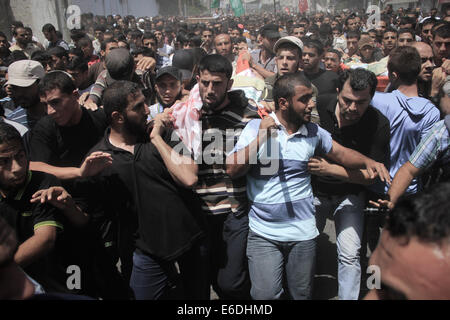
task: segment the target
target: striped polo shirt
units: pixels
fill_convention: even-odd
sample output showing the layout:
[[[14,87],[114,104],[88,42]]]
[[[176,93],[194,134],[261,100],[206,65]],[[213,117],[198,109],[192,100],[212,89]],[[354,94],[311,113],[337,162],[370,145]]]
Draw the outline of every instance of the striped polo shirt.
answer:
[[[256,107],[250,104],[242,91],[233,91],[228,93],[230,104],[218,112],[208,113],[203,113],[201,117],[203,137],[202,142],[202,147],[203,155],[201,163],[199,164],[198,181],[195,191],[201,197],[203,212],[209,215],[215,215],[232,213],[238,216],[248,213],[248,202],[246,194],[246,180],[245,176],[232,180],[226,173],[226,158],[227,152],[231,151],[238,140],[241,132],[250,120],[259,118]]]
[[[265,143],[260,146],[257,156],[247,175],[247,193],[251,205],[249,213],[249,224],[252,231],[268,239],[279,241],[303,241],[313,239],[319,235],[316,225],[315,216],[315,208],[313,202],[313,193],[311,185],[311,176],[307,169],[308,160],[316,154],[321,155],[328,154],[332,148],[332,139],[329,133],[313,123],[307,123],[300,127],[296,133],[289,135],[286,129],[279,121],[273,112],[271,115],[279,127],[276,134],[271,136]],[[236,146],[235,151],[241,150],[247,146],[257,137],[261,120],[257,119],[250,122],[244,130]]]

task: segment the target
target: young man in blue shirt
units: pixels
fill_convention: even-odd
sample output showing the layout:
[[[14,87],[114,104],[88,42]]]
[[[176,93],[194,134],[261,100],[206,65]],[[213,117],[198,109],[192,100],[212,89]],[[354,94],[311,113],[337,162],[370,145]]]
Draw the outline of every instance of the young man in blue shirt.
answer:
[[[308,170],[308,160],[318,153],[348,168],[367,168],[371,176],[378,174],[383,179],[388,179],[388,173],[385,167],[353,150],[345,148],[333,141],[329,133],[310,122],[312,107],[309,102],[313,94],[310,81],[298,73],[283,76],[275,82],[273,93],[276,111],[263,119],[252,120],[244,129],[233,151],[227,158],[227,173],[232,177],[237,177],[247,174],[247,194],[250,201],[249,223],[250,229],[247,248],[250,276],[252,284],[251,293],[253,299],[280,299],[284,293],[283,283],[286,279],[288,294],[294,299],[310,299],[314,269],[316,245],[315,240],[319,233],[316,226],[311,179]]]

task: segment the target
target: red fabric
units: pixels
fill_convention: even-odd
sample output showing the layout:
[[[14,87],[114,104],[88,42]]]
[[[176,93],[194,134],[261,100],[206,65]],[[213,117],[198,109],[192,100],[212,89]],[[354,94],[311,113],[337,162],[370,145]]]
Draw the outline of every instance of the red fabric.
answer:
[[[299,0],[299,5],[298,3],[299,8],[299,12],[303,14],[304,13],[308,10],[308,1],[306,0]]]

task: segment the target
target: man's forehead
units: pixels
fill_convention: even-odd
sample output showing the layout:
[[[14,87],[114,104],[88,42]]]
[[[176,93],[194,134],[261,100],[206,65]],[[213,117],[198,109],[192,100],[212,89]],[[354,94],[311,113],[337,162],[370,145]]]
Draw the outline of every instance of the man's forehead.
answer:
[[[206,81],[204,80],[211,81],[222,81],[227,79],[226,74],[224,73],[215,72],[211,72],[207,70],[202,70],[204,71],[200,71],[199,75],[200,79],[200,81]]]
[[[0,157],[6,157],[19,152],[23,150],[23,146],[21,142],[19,141],[13,140],[6,143],[1,143],[0,146]]]

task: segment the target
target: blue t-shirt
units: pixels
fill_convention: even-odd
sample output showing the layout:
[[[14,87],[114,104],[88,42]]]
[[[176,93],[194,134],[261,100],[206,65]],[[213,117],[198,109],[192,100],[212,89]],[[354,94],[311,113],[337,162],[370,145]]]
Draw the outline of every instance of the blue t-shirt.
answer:
[[[267,142],[260,146],[256,159],[249,159],[252,165],[247,177],[247,194],[251,205],[249,215],[249,226],[252,231],[266,238],[278,241],[303,241],[313,239],[319,235],[316,225],[311,182],[311,177],[307,169],[308,160],[316,154],[328,154],[332,148],[332,139],[330,134],[315,124],[311,123],[304,124],[296,133],[289,135],[286,130],[280,123],[275,114],[271,114],[280,128]],[[233,152],[243,149],[251,143],[257,136],[261,120],[256,118],[247,124],[238,141]]]
[[[390,122],[390,130],[391,134],[390,145],[390,175],[392,179],[400,167],[407,162],[409,158],[419,143],[427,134],[434,124],[440,120],[440,112],[429,100],[419,97],[408,97],[399,91],[395,90],[391,93],[382,93],[376,92],[372,101],[371,105],[378,109]],[[415,193],[420,190],[417,179],[414,179],[406,191],[408,193]],[[385,189],[386,193],[390,186],[386,185]]]

